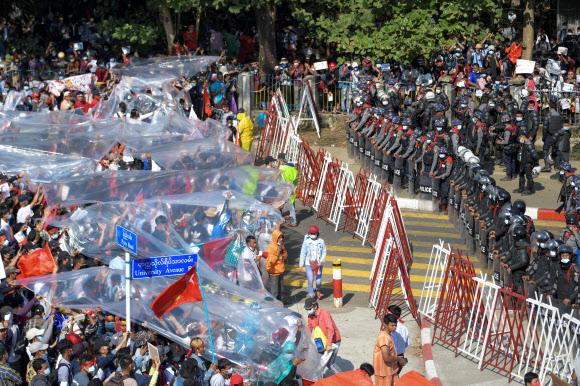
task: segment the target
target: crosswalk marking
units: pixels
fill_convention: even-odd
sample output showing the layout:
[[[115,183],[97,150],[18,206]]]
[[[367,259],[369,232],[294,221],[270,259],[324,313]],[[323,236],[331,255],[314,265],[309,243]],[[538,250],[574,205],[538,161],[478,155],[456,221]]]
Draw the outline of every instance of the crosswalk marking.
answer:
[[[343,247],[328,245],[326,245],[327,252],[328,251],[351,252],[354,253],[363,253],[374,254],[374,253],[370,247],[369,248],[351,247]]]

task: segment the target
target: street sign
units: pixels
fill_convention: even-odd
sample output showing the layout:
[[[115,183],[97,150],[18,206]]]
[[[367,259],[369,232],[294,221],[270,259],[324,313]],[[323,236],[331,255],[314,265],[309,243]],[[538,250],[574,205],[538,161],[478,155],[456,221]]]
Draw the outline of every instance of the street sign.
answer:
[[[137,238],[136,234],[118,225],[116,227],[117,244],[122,247],[130,251],[134,254],[137,254]]]
[[[168,256],[134,259],[132,265],[132,275],[133,279],[138,279],[176,275],[182,275],[189,271],[197,262],[198,256],[196,253],[191,255],[184,255]]]

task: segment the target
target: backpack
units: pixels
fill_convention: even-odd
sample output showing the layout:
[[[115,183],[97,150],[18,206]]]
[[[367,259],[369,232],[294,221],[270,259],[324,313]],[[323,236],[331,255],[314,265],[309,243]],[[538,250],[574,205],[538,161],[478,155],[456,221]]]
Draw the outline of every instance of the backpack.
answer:
[[[58,373],[61,367],[67,367],[68,371],[68,384],[72,384],[72,378],[70,365],[68,365],[62,362],[60,362],[56,370],[52,372],[49,378],[49,382],[50,386],[59,386],[60,383],[58,377]]]
[[[128,375],[125,375],[118,371],[111,376],[109,380],[104,383],[104,386],[123,386],[124,382],[125,378],[126,379],[132,378]]]

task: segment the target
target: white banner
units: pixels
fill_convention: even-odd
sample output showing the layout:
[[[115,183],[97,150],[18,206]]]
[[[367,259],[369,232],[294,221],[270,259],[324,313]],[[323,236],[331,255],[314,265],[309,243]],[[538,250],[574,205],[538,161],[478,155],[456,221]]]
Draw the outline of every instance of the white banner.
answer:
[[[529,74],[533,73],[534,68],[536,62],[534,61],[521,59],[517,59],[516,66],[516,74]]]
[[[47,84],[51,93],[58,97],[63,89],[74,90],[86,92],[90,91],[96,77],[93,73],[84,74],[67,78],[61,80],[56,80],[46,81]]]

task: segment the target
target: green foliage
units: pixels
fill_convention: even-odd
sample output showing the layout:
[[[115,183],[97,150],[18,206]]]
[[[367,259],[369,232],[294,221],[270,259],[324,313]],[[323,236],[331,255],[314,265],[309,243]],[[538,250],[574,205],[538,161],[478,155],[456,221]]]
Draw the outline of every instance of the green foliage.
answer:
[[[155,19],[146,19],[138,17],[124,19],[116,19],[110,18],[102,22],[104,30],[111,36],[122,45],[130,45],[132,50],[144,54],[157,50],[161,51],[164,50],[163,39],[162,33]]]
[[[489,32],[483,28],[483,22],[473,18],[474,12],[487,22],[497,23],[502,18],[502,9],[496,0],[375,0],[348,0],[341,2],[322,0],[311,2],[305,7],[302,0],[294,0],[291,5],[294,18],[300,21],[301,26],[312,30],[311,35],[322,41],[337,43],[339,52],[352,53],[375,59],[392,58],[396,60],[408,61],[433,54],[439,46],[447,44],[448,40],[454,41],[455,37],[463,35],[468,36],[472,35],[480,42]],[[431,25],[432,17],[436,22]]]

